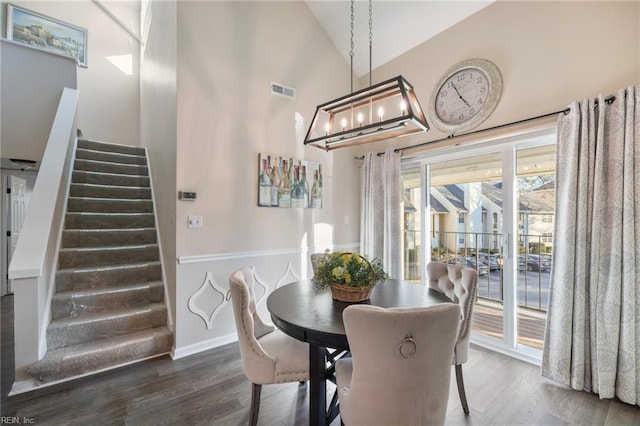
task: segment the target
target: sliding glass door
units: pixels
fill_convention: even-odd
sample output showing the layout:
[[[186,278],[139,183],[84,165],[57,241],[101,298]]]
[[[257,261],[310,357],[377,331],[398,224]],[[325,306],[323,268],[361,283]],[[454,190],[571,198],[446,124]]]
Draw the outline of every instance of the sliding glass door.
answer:
[[[538,358],[543,341],[553,243],[555,134],[547,133],[494,143],[488,146],[473,149],[444,151],[437,155],[405,162],[403,169],[404,203],[403,241],[404,247],[404,279],[417,282],[426,282],[426,264],[431,261],[459,264],[476,270],[479,276],[477,300],[472,321],[472,331],[477,342],[524,354],[533,359]]]

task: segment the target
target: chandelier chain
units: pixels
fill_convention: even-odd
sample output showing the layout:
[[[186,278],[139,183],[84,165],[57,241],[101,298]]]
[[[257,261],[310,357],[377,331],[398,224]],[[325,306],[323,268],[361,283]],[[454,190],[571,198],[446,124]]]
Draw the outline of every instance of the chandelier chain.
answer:
[[[370,0],[369,3],[369,41],[370,47],[372,44],[372,0]]]
[[[350,52],[349,54],[352,58],[354,55],[354,1],[356,0],[351,0],[350,15]]]
[[[372,0],[369,0],[369,86],[373,85],[372,84]]]
[[[351,0],[350,13],[351,11],[350,18],[350,53],[349,51],[351,70],[350,77],[350,81],[351,93],[353,93],[353,69],[354,47],[354,8],[355,0]]]

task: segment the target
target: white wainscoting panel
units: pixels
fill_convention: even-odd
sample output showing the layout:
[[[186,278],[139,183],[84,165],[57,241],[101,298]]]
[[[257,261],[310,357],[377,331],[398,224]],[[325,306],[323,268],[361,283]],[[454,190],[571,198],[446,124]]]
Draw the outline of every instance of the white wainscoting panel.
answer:
[[[254,252],[246,252],[180,257],[177,266],[175,341],[174,358],[181,357],[229,343],[237,339],[235,324],[231,303],[228,282],[229,276],[236,270],[242,267],[249,267],[254,274],[257,311],[266,323],[270,323],[271,319],[266,307],[266,300],[269,293],[275,289],[292,282],[313,277],[309,254],[324,251],[320,249],[301,248],[295,249]],[[347,244],[330,248],[334,250],[357,251],[359,244]]]

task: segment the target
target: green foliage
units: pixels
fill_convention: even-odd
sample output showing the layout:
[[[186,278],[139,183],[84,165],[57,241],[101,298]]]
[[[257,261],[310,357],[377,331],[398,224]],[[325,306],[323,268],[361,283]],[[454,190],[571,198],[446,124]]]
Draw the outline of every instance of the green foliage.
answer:
[[[355,253],[347,252],[325,252],[324,258],[319,259],[313,279],[319,289],[325,288],[334,283],[355,287],[366,287],[388,279],[388,275],[384,270],[382,263],[377,258],[369,261],[360,255]]]
[[[549,250],[547,250],[547,246],[543,243],[541,243],[533,242],[529,244],[529,253],[532,254],[543,254],[549,252]]]

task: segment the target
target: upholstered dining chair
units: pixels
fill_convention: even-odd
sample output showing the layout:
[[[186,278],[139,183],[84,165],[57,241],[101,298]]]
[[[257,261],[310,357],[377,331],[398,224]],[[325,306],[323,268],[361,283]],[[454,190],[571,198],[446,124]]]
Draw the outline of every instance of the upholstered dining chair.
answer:
[[[263,322],[256,311],[253,272],[248,268],[241,268],[231,274],[229,282],[244,374],[252,383],[251,407],[249,423],[253,426],[257,424],[260,403],[261,387],[265,384],[296,382],[305,383],[309,378],[309,348],[308,344],[290,337],[279,330]]]
[[[460,323],[452,360],[452,364],[455,365],[457,386],[462,407],[465,414],[469,415],[469,410],[464,385],[462,369],[462,364],[467,361],[470,343],[470,332],[472,312],[476,297],[478,277],[477,272],[473,269],[464,267],[460,265],[454,265],[436,262],[430,262],[427,266],[429,288],[433,289],[445,294],[450,300],[460,305],[462,317]]]
[[[314,253],[310,255],[310,259],[312,267],[312,268],[314,275],[318,264],[318,263],[325,255],[324,253]]]
[[[460,316],[460,306],[450,302],[418,308],[384,308],[367,305],[350,305],[343,311],[343,320],[352,358],[342,358],[336,362],[337,387],[341,420],[344,425],[444,425],[449,394],[451,353],[455,344]]]

